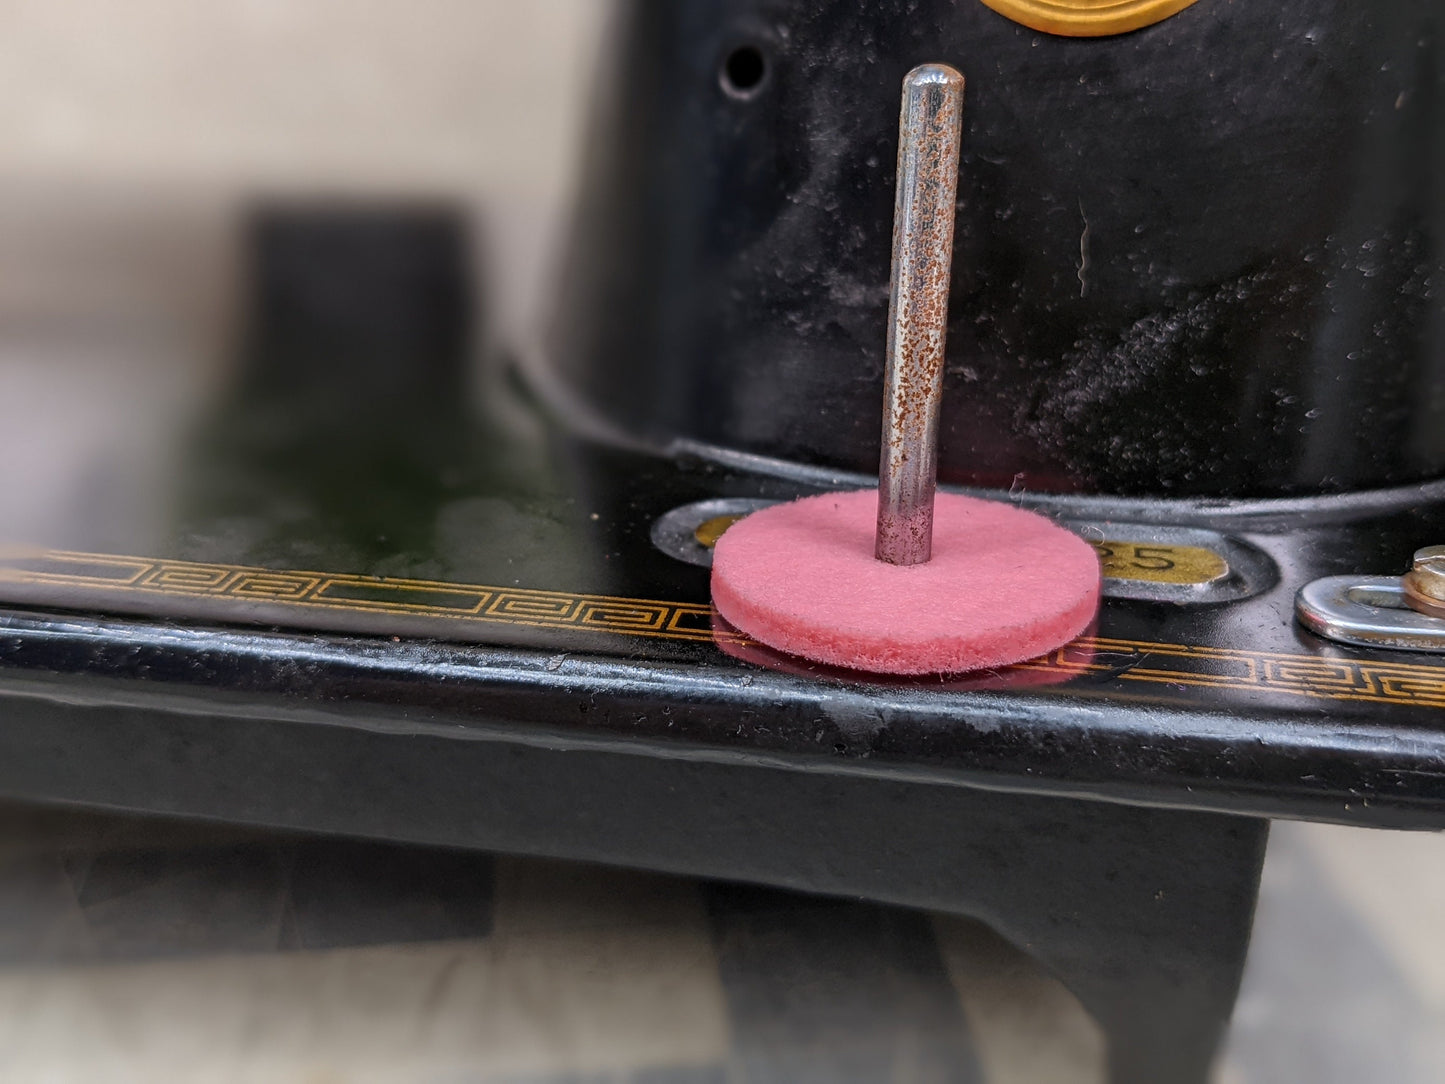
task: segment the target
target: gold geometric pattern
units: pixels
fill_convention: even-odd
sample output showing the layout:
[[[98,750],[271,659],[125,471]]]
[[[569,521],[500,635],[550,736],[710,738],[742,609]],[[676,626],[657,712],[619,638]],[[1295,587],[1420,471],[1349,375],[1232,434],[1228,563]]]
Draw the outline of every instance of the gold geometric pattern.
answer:
[[[1445,665],[1426,665],[1263,652],[1094,637],[1083,637],[1043,658],[1019,665],[1026,669],[1067,670],[1079,673],[1113,671],[1112,678],[1122,682],[1282,693],[1319,699],[1445,707]]]
[[[273,570],[214,564],[57,551],[0,554],[0,599],[6,585],[45,586],[84,591],[85,605],[102,607],[105,594],[216,599],[242,607],[266,606],[274,612],[300,608],[428,618],[467,624],[521,625],[683,641],[748,643],[746,636],[714,629],[710,605],[384,577]],[[1321,700],[1370,702],[1445,708],[1445,666],[1194,646],[1087,636],[1047,655],[1010,669],[1077,675],[1108,674],[1110,681],[1166,688],[1211,688],[1281,694]]]
[[[713,642],[710,606],[386,577],[271,570],[189,562],[53,551],[0,555],[0,594],[5,584],[50,585],[100,592],[199,598],[329,610],[426,617],[461,622],[589,630],[630,635]]]

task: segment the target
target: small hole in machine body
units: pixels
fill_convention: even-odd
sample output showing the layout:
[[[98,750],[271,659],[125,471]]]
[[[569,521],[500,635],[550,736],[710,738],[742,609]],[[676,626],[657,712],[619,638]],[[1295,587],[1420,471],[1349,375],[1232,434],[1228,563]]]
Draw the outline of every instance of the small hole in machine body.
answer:
[[[723,62],[719,76],[721,85],[725,92],[735,97],[746,98],[753,96],[763,86],[768,74],[768,66],[765,56],[759,48],[753,45],[742,45],[729,52]]]

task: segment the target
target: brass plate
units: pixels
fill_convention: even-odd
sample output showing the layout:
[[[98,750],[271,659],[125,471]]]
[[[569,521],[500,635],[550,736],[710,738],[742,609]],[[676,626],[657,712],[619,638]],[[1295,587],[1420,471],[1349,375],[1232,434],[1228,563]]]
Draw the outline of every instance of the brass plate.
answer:
[[[1100,557],[1104,576],[1110,578],[1179,585],[1202,585],[1214,582],[1228,575],[1229,567],[1224,558],[1212,550],[1197,546],[1160,544],[1115,540],[1091,542]]]
[[[982,0],[988,7],[1004,16],[1033,29],[1056,35],[1076,37],[1104,36],[1125,33],[1162,21],[1191,5],[1196,0]]]
[[[1109,580],[1187,589],[1223,583],[1231,574],[1230,560],[1218,549],[1196,544],[1191,536],[1175,541],[1145,527],[1138,535],[1111,538],[1096,526],[1072,526],[1093,545],[1100,558],[1103,574]],[[733,510],[720,501],[674,510],[670,516],[685,515],[689,508],[695,508],[696,524],[686,538],[686,543],[698,557],[693,563],[706,564],[711,551],[722,534],[737,521],[756,509],[751,507]],[[1180,596],[1176,601],[1194,597],[1191,592]],[[664,551],[678,556],[665,546]]]
[[[716,515],[699,524],[693,533],[697,542],[704,547],[711,550],[724,532],[736,522],[743,517],[746,513]]]
[[[1197,546],[1145,543],[1122,540],[1104,540],[1091,543],[1100,557],[1103,573],[1108,578],[1177,585],[1205,585],[1228,576],[1229,566],[1221,555],[1208,548]],[[740,513],[713,516],[699,524],[693,533],[696,541],[705,548],[712,549],[721,535],[744,515]]]

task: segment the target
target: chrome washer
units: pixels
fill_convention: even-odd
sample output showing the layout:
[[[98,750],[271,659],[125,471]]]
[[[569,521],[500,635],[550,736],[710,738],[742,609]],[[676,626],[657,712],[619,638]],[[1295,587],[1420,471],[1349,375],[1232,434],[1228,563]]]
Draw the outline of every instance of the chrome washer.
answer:
[[[1437,653],[1445,653],[1445,618],[1428,616],[1411,609],[1406,600],[1405,589],[1399,577],[1346,575],[1322,578],[1305,585],[1296,595],[1296,616],[1301,625],[1320,636],[1340,642],[1367,647]]]
[[[722,498],[695,502],[672,509],[654,522],[650,532],[651,541],[662,552],[679,560],[703,567],[712,567],[712,550],[697,540],[696,533],[701,525],[711,519],[726,515],[745,515],[780,501],[752,498]]]

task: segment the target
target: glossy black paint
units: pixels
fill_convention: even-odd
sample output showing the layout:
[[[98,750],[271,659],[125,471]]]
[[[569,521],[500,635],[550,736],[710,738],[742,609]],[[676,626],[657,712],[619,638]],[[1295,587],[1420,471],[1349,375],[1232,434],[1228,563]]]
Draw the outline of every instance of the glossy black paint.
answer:
[[[629,5],[600,110],[569,282],[559,305],[555,365],[595,408],[633,434],[690,439],[864,472],[876,469],[900,79],[916,63],[954,64],[968,78],[940,463],[945,482],[1087,493],[1258,496],[1339,492],[1445,474],[1445,262],[1445,50],[1434,0],[1366,4],[1297,0],[1248,5],[1205,0],[1156,25],[1122,37],[1071,40],[1027,31],[976,2],[933,0],[842,5],[800,0],[725,0],[701,5],[642,0]],[[737,46],[756,47],[767,59],[768,80],[745,98],[728,92],[720,72]]]

